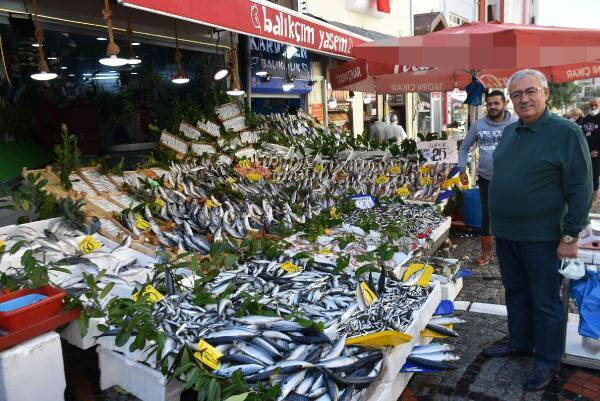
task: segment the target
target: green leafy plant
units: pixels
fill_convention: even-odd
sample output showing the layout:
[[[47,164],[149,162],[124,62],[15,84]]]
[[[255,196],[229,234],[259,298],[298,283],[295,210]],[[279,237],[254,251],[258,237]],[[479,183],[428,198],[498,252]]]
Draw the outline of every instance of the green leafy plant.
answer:
[[[56,157],[56,165],[59,172],[59,176],[61,184],[65,190],[70,190],[72,187],[72,183],[69,178],[71,174],[81,167],[80,156],[80,151],[78,147],[78,138],[75,134],[70,134],[66,125],[64,122],[61,126],[61,131],[62,145],[55,145],[54,150]]]
[[[0,208],[18,211],[22,214],[18,219],[19,224],[37,220],[42,220],[58,216],[58,213],[55,197],[47,192],[44,188],[48,181],[42,178],[40,174],[28,173],[26,178],[17,189],[6,188],[2,191],[5,196],[8,196],[12,199],[7,203],[2,205]]]

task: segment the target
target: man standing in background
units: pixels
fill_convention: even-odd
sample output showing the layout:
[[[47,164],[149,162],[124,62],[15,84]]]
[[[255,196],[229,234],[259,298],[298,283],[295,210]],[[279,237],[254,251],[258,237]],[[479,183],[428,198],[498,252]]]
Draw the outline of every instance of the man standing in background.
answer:
[[[600,158],[599,154],[600,150],[600,98],[596,97],[589,102],[589,114],[583,118],[581,122],[578,122],[581,126],[585,134],[590,152],[592,167],[593,191],[593,207],[597,207],[598,197],[598,190],[600,186]]]
[[[459,149],[459,158],[460,178],[463,185],[468,185],[468,176],[466,172],[467,161],[470,148],[476,143],[479,149],[479,174],[478,183],[480,191],[482,214],[482,223],[480,240],[481,248],[481,256],[475,260],[475,264],[482,266],[489,264],[492,258],[492,244],[493,240],[490,230],[490,222],[488,204],[488,188],[493,172],[493,166],[492,155],[501,137],[503,128],[517,120],[506,108],[507,103],[504,93],[498,90],[485,94],[485,104],[487,116],[476,121],[469,130]]]
[[[398,118],[396,114],[392,114],[390,118],[390,125],[385,127],[385,137],[384,141],[387,141],[391,139],[396,139],[398,144],[399,144],[408,137],[405,131],[402,126],[398,124]]]

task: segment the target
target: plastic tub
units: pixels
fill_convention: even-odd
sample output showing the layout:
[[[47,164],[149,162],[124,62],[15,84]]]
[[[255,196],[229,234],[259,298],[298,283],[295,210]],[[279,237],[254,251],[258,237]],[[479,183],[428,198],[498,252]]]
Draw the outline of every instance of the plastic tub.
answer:
[[[28,326],[49,318],[60,313],[62,306],[62,299],[67,293],[63,290],[48,286],[36,289],[22,289],[0,296],[0,306],[4,306],[5,312],[0,312],[0,328],[10,332],[22,329]]]
[[[474,189],[463,190],[463,211],[465,224],[471,227],[481,228],[482,224],[482,214],[481,207],[480,194],[479,189],[476,188]]]

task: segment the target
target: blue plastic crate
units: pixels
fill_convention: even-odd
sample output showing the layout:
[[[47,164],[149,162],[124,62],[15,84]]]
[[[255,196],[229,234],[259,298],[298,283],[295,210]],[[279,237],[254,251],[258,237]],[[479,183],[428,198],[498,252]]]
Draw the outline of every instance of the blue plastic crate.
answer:
[[[47,298],[47,296],[40,294],[29,294],[24,296],[0,303],[0,312],[10,312],[21,308],[40,301]]]

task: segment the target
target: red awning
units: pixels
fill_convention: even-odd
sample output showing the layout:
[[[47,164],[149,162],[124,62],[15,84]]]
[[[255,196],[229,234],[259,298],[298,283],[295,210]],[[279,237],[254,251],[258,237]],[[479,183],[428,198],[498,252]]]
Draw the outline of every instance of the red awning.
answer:
[[[350,57],[352,48],[357,45],[370,41],[370,39],[299,13],[264,0],[228,0],[224,1],[202,0],[123,0],[123,5],[135,8],[222,29],[228,30],[260,38],[297,46],[321,53],[345,57]]]
[[[381,40],[367,43],[354,47],[352,54],[367,61],[391,64],[403,64],[441,68],[462,68],[466,69],[505,68],[518,69],[547,67],[600,60],[600,30],[552,27],[531,25],[505,24],[493,22],[468,24],[414,37],[404,37]]]

